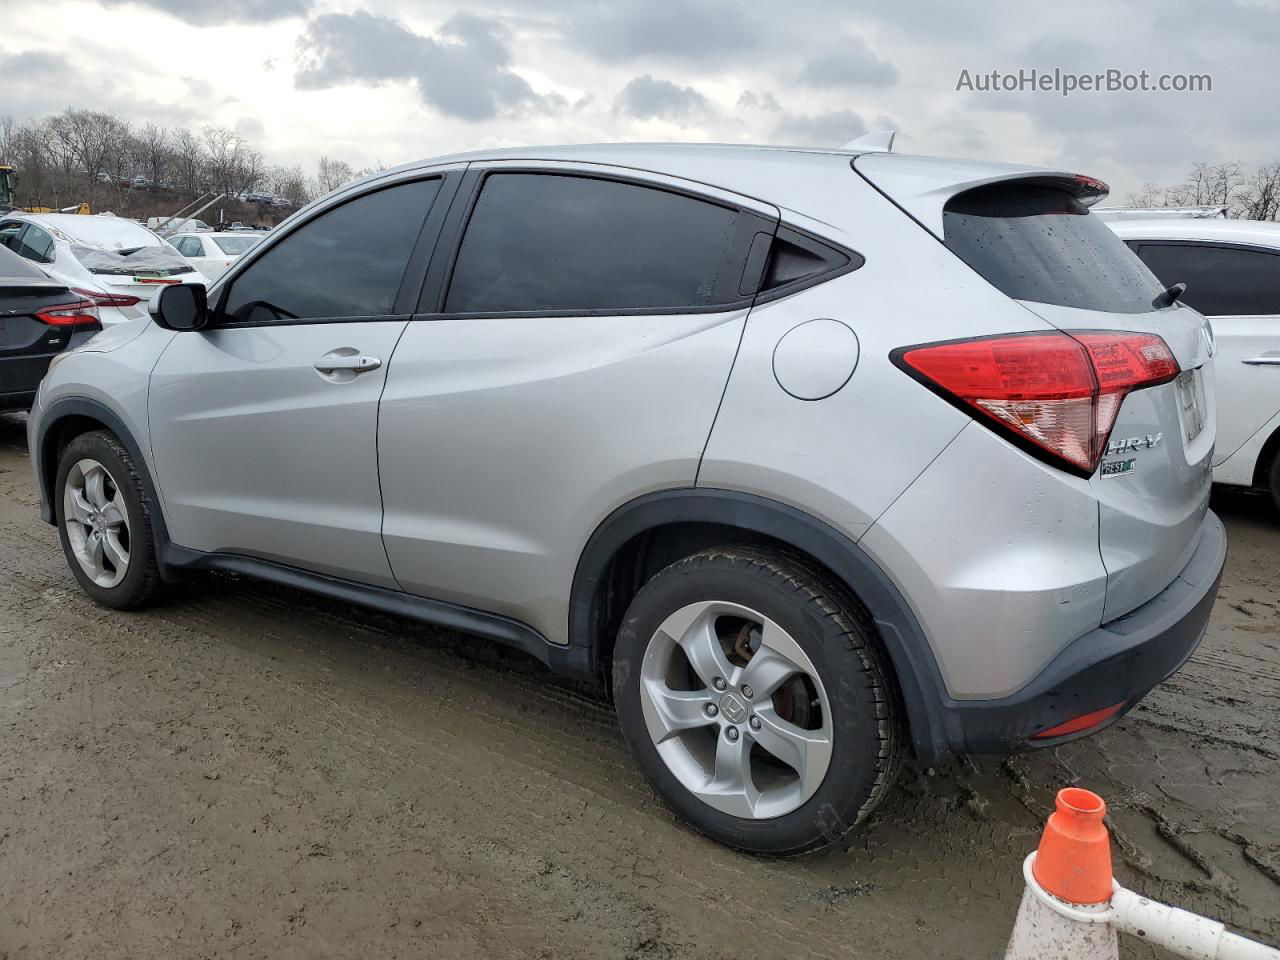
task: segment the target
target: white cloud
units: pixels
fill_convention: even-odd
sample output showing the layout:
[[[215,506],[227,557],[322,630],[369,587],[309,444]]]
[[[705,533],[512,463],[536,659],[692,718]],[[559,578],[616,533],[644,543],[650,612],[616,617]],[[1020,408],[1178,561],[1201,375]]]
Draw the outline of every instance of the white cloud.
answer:
[[[1008,5],[991,0],[899,0],[891,5],[851,5],[832,0],[790,0],[783,18],[728,0],[471,0],[465,8],[454,0],[222,0],[196,5],[174,0],[5,0],[5,79],[0,111],[30,116],[75,107],[109,109],[134,122],[212,123],[243,131],[271,161],[313,164],[321,152],[361,166],[500,144],[666,137],[836,145],[891,115],[901,123],[898,149],[1046,164],[1096,174],[1123,193],[1146,181],[1179,179],[1193,160],[1265,162],[1280,158],[1280,134],[1260,106],[1280,98],[1280,78],[1271,65],[1280,35],[1280,8],[1270,3],[1223,0],[1208,17],[1190,0],[1154,7],[1139,0],[1080,0],[1068,6]],[[1157,73],[1193,70],[1213,73],[1214,91],[1205,95],[987,94],[956,92],[959,72],[1032,67],[1078,71],[1105,67]],[[301,71],[293,58],[301,40]]]

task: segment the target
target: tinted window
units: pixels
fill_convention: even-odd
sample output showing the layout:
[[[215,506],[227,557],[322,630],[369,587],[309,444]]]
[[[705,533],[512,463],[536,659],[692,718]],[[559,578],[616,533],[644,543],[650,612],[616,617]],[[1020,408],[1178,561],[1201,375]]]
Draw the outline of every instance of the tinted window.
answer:
[[[53,262],[54,256],[54,242],[52,237],[44,230],[30,223],[27,230],[21,236],[18,251],[19,255],[28,259],[43,263]]]
[[[18,240],[17,236],[24,225],[22,222],[9,221],[0,225],[0,243],[12,250],[16,251],[18,247]]]
[[[810,280],[842,269],[850,265],[850,256],[811,238],[802,235],[782,226],[774,238],[761,287],[761,291],[770,291],[789,284]],[[853,254],[853,265],[855,269],[863,264],[863,259],[859,254]]]
[[[1110,312],[1134,313],[1151,311],[1152,301],[1164,288],[1115,234],[1069,192],[1045,186],[1001,183],[964,192],[948,202],[944,210],[944,234],[947,247],[1002,292],[1015,299]]]
[[[460,248],[446,303],[448,312],[511,312],[702,308],[735,300],[745,258],[732,253],[739,213],[721,206],[666,191],[614,181],[560,175],[503,174],[487,177]]]
[[[1236,315],[1280,315],[1280,257],[1270,252],[1188,243],[1142,244],[1139,251],[1142,259],[1165,285],[1185,281],[1187,288],[1182,300],[1202,313],[1211,316]]]
[[[275,319],[379,316],[391,313],[407,261],[440,183],[439,178],[397,185],[354,199],[310,221],[285,236],[237,277],[228,295],[224,310],[227,320],[260,322]]]

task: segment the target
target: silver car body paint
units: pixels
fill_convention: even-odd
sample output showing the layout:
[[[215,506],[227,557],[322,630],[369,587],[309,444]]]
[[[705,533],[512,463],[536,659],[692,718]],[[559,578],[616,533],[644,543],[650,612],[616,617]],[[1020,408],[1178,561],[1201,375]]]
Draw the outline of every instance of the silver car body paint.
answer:
[[[849,153],[759,148],[638,144],[498,151],[413,164],[349,186],[295,214],[213,286],[210,299],[298,224],[363,190],[448,165],[515,162],[625,171],[638,179],[724,196],[864,255],[861,268],[747,311],[659,316],[438,319],[362,324],[321,324],[175,335],[154,327],[105,354],[79,350],[58,363],[43,386],[42,405],[64,396],[91,396],[113,409],[144,444],[173,542],[192,549],[245,553],[471,606],[524,621],[556,643],[566,642],[570,584],[584,544],[611,510],[647,492],[694,486],[757,494],[799,508],[856,540],[902,592],[924,629],[950,696],[959,699],[993,698],[1018,689],[1072,641],[1168,587],[1194,548],[1204,511],[1214,433],[1212,369],[1196,346],[1199,318],[1183,308],[1136,316],[1056,310],[1006,298],[944,247],[927,227],[952,193],[971,185],[1042,170],[878,155],[859,157],[858,170],[886,171],[875,187],[851,167]],[[904,375],[887,357],[899,345],[1056,327],[1152,330],[1163,335],[1185,369],[1198,369],[1209,421],[1194,443],[1185,444],[1172,384],[1128,396],[1114,435],[1165,434],[1161,445],[1130,454],[1143,461],[1126,476],[1081,480],[1026,454]],[[852,377],[825,400],[801,400],[774,378],[774,351],[789,331],[820,317],[853,330],[860,348]],[[312,361],[343,346],[381,358],[382,366],[343,384],[318,378]],[[788,377],[822,379],[821,363],[806,375],[802,350]]]

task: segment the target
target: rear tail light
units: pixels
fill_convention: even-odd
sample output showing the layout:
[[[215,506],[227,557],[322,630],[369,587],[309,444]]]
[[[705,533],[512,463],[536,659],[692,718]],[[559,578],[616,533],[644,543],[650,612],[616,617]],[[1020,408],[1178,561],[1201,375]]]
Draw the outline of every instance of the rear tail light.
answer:
[[[945,399],[978,418],[1038,457],[1085,478],[1096,471],[1124,397],[1131,391],[1167,382],[1178,376],[1178,364],[1164,341],[1156,335],[1119,332],[1078,331],[1069,333],[1053,332],[1004,335],[899,348],[890,356],[896,365]]]
[[[36,317],[49,326],[62,328],[100,325],[100,318],[97,306],[91,299],[75,303],[46,308],[36,312]]]
[[[111,294],[79,288],[73,288],[73,292],[80,294],[90,300],[99,307],[127,307],[136,305],[141,302],[141,298],[122,294]]]

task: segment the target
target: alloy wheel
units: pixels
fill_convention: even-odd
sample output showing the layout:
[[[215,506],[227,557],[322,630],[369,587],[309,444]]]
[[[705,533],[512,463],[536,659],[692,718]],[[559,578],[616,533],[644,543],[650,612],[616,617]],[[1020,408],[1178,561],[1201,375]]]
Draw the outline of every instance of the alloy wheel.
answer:
[[[640,699],[647,730],[664,764],[687,790],[718,811],[747,820],[780,817],[800,807],[816,792],[827,772],[832,754],[832,723],[828,697],[811,661],[791,635],[764,615],[736,603],[709,601],[687,605],[668,616],[649,640],[640,671]]]
[[[107,588],[117,586],[127,573],[129,562],[130,532],[128,513],[120,487],[102,464],[92,459],[81,459],[72,466],[67,475],[63,493],[64,521],[72,552],[85,573],[96,585]]]

